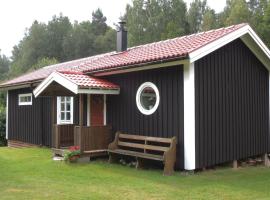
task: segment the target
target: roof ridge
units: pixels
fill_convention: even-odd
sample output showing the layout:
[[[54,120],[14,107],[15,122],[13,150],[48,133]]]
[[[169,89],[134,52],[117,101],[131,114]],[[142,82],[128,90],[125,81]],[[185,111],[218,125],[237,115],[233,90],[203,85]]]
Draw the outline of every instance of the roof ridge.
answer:
[[[193,33],[188,35],[178,36],[180,37],[171,38],[167,39],[154,42],[144,44],[136,46],[131,47],[127,49],[127,51],[130,50],[137,48],[139,48],[147,46],[161,43],[169,41],[176,40],[183,38],[188,38],[192,36],[204,34],[206,33],[218,31],[224,29],[224,30],[226,29],[230,29],[234,27],[239,26],[239,28],[243,27],[244,25],[248,25],[248,23],[242,23],[238,24],[235,24],[230,26],[224,27],[213,29],[206,31],[199,32],[197,33]],[[121,51],[120,53],[122,53]]]

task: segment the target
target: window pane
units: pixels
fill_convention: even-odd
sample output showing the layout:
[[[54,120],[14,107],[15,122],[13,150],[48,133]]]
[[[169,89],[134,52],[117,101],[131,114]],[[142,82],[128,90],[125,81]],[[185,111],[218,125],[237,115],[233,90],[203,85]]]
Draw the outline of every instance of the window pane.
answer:
[[[71,98],[72,97],[66,97],[66,101],[69,102],[70,102]]]
[[[66,112],[66,120],[68,120],[68,122],[71,118],[70,112]]]
[[[65,112],[61,112],[61,120],[65,120]]]
[[[153,88],[149,87],[145,87],[147,88],[144,88],[142,92],[141,91],[140,101],[143,108],[147,110],[151,110],[155,105],[156,101],[156,94]]]
[[[65,97],[61,97],[61,102],[65,102]]]
[[[66,106],[66,111],[70,111],[71,105],[70,107],[70,103],[67,103]]]
[[[65,111],[65,103],[61,103],[61,111]]]

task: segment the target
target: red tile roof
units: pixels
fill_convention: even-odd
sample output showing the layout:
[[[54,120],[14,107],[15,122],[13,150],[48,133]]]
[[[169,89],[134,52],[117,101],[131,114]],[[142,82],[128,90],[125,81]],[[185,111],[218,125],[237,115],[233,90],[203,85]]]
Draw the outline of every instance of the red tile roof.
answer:
[[[59,74],[72,82],[79,86],[79,88],[91,88],[108,89],[117,89],[121,88],[117,85],[105,80],[94,77],[89,76],[84,74],[80,72],[76,72],[62,71],[57,73]]]
[[[123,52],[113,52],[90,57],[76,60],[68,62],[58,64],[46,67],[26,74],[16,78],[8,81],[0,85],[0,87],[6,87],[12,85],[18,85],[30,82],[39,81],[44,80],[51,72],[58,70],[70,71],[86,73],[91,73],[104,70],[112,70],[123,67],[132,66],[139,64],[144,64],[164,60],[186,58],[189,54],[198,49],[203,47],[208,44],[220,38],[241,28],[248,24],[241,24],[223,28],[218,29],[200,33],[176,38],[158,42],[156,42],[139,46],[130,48]]]
[[[40,82],[47,77],[53,72],[58,70],[62,70],[66,71],[66,70],[79,65],[87,61],[93,60],[110,53],[106,53],[106,54],[97,55],[97,56],[88,57],[71,61],[66,62],[48,66],[39,69],[22,75],[11,80],[7,81],[2,84],[0,84],[0,88],[2,86],[14,85],[21,84],[29,82]]]

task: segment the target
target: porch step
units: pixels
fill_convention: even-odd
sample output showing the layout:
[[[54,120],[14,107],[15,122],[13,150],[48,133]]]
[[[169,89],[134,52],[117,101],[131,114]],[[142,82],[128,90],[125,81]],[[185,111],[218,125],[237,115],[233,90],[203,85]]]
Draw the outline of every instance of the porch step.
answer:
[[[65,149],[60,149],[52,148],[53,155],[54,157],[57,156],[64,157],[65,151]]]
[[[54,156],[53,159],[55,161],[63,161],[65,159],[62,157],[58,156]]]

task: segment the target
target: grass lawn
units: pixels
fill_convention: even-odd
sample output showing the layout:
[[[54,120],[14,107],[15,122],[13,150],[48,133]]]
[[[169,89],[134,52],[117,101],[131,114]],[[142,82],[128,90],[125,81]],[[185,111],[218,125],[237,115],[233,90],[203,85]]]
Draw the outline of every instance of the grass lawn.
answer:
[[[161,170],[139,170],[118,164],[109,164],[103,161],[96,161],[85,164],[69,164],[59,161],[53,161],[51,158],[51,150],[44,148],[18,149],[5,148],[0,148],[0,200],[9,199],[44,199],[48,200],[53,199],[136,199],[238,199],[270,199],[270,169],[263,167],[251,167],[234,170],[230,168],[224,168],[205,172],[201,172],[194,175],[182,175],[178,171],[174,176],[168,177],[164,177]]]

